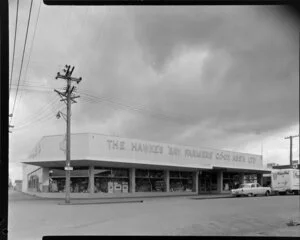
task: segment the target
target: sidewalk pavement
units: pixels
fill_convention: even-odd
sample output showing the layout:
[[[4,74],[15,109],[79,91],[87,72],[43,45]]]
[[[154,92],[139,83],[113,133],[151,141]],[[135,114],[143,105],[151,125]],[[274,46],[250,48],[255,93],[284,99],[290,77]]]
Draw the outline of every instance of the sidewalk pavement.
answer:
[[[149,197],[149,196],[141,198],[142,197],[134,197],[128,198],[130,197],[122,198],[115,198],[107,199],[109,198],[103,199],[71,199],[71,203],[69,204],[64,203],[66,202],[60,202],[59,205],[79,205],[100,204],[104,204],[125,203],[141,203],[156,200],[162,200],[167,198],[172,199],[176,199],[181,198],[195,200],[215,199],[228,198],[232,197],[233,196],[227,194],[223,194],[215,195],[217,194],[213,195],[200,195],[196,197],[197,196],[157,196]]]
[[[197,200],[226,198],[233,197],[229,194],[203,194],[201,195],[169,195],[161,196],[163,195],[158,196],[154,195],[154,196],[149,195],[145,196],[131,196],[127,195],[122,197],[123,196],[115,196],[107,197],[109,196],[103,197],[99,196],[98,198],[94,196],[94,197],[77,198],[73,196],[70,197],[71,205],[88,204],[96,204],[119,203],[141,203],[147,201],[159,200],[168,199],[188,199]],[[20,200],[22,199],[27,201],[29,200],[54,201],[59,202],[58,204],[62,205],[66,205],[65,201],[65,197],[64,193],[59,199],[57,196],[52,198],[47,196],[47,198],[22,192],[15,192],[14,195],[16,194],[20,196],[12,196],[9,198],[13,201],[15,199]]]

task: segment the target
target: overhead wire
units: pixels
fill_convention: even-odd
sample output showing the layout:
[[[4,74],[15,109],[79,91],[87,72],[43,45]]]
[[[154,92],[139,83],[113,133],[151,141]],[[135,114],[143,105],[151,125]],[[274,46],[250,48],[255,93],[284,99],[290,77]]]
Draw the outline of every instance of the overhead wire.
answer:
[[[33,124],[35,125],[46,120],[50,119],[55,116],[56,116],[56,115],[50,112],[51,113],[49,113],[46,115],[44,115],[40,117],[34,121],[32,121],[30,122],[16,127],[15,130],[23,129],[33,125]],[[58,107],[57,109],[59,109]]]
[[[84,101],[90,103],[104,103],[102,104],[109,103],[109,105],[115,109],[122,110],[137,112],[143,114],[147,113],[148,115],[153,116],[157,118],[179,122],[182,120],[179,116],[167,114],[165,113],[159,113],[150,109],[146,106],[144,105],[134,106],[122,103],[119,102],[114,100],[114,98],[110,98],[106,97],[91,95],[88,91],[78,91],[78,93],[82,95],[81,98]],[[24,87],[28,87],[31,88],[31,87],[44,89],[46,90],[53,91],[53,89],[49,87],[39,86],[39,87],[32,85],[28,85]]]
[[[12,80],[12,76],[14,67],[15,54],[16,38],[17,34],[18,18],[19,2],[19,0],[17,0],[17,4],[16,17],[15,30],[14,41],[13,52],[12,61],[11,72],[10,76],[9,89],[9,96],[10,94]]]
[[[26,84],[20,84],[19,86],[19,90],[26,91],[35,91],[48,92],[50,92],[48,93],[53,92],[53,88],[42,86],[34,86]],[[13,87],[17,87],[18,86],[13,84],[12,83]],[[21,86],[21,90],[20,88]]]
[[[55,114],[57,110],[63,108],[63,106],[59,99],[52,99],[52,102],[45,105],[36,112],[33,114],[29,116],[27,121],[23,121],[24,123],[17,126],[19,128],[30,125],[37,122],[41,119],[42,119],[51,115],[55,116],[57,114]]]
[[[88,101],[92,103],[103,102],[103,101],[107,102],[111,104],[117,105],[123,109],[126,109],[138,112],[146,113],[149,115],[155,116],[161,118],[170,120],[174,121],[178,121],[182,120],[177,116],[164,114],[165,113],[159,113],[152,110],[146,108],[144,105],[140,106],[133,106],[126,104],[125,104],[108,99],[94,96],[81,92],[82,95],[83,93],[83,98],[87,99]]]
[[[19,123],[15,123],[15,125],[22,125],[26,123],[30,122],[38,117],[49,110],[53,110],[53,107],[59,104],[59,99],[53,97],[51,101],[44,105],[32,114],[28,116],[23,119]]]
[[[28,62],[27,63],[24,77],[24,81],[23,81],[24,83],[27,79],[27,77],[28,67],[31,59],[31,55],[34,44],[35,37],[38,23],[39,19],[40,12],[41,6],[41,0],[39,1],[39,5],[38,12],[36,22],[34,29],[33,38],[32,37],[32,42],[29,52]],[[21,101],[23,93],[25,92],[23,91],[21,91],[19,99],[19,103]],[[18,106],[18,101],[17,99],[16,106]]]
[[[52,100],[45,105],[43,106],[37,111],[33,114],[29,116],[28,116],[20,122],[14,124],[17,126],[21,124],[27,123],[31,121],[39,115],[41,115],[44,113],[42,112],[47,112],[49,109],[54,107],[56,101],[57,106],[58,105],[60,104],[59,99],[55,97],[56,98],[52,98]],[[19,90],[24,91],[40,91],[45,92],[45,90],[47,94],[54,93],[53,89],[49,87],[34,86],[32,85],[27,84],[23,85],[18,85],[22,88]],[[37,88],[39,89],[29,89],[31,88]],[[42,90],[40,89],[39,88],[42,88]]]
[[[17,131],[22,130],[29,127],[30,126],[34,125],[33,124],[37,125],[45,122],[51,119],[54,119],[55,118],[55,114],[49,113],[48,115],[43,117],[44,118],[40,118],[35,121],[25,125],[18,127],[15,129],[13,129]],[[62,107],[58,108],[57,109],[58,112],[60,110],[64,108]]]
[[[18,94],[19,87],[21,76],[23,65],[25,52],[27,41],[29,27],[30,23],[32,8],[33,0],[31,0],[31,2],[30,7],[28,20],[27,25],[26,33],[25,37],[25,41],[23,51],[22,57],[20,70],[18,82],[17,87],[16,93],[13,105],[12,112],[12,116],[10,120],[10,122],[12,121],[15,108],[15,106]]]
[[[100,96],[90,91],[86,90],[82,90],[79,92],[89,96],[90,97],[99,99],[113,103],[120,104],[122,104],[124,106],[128,106],[128,104],[119,103],[124,101],[121,99],[114,98],[112,97]],[[142,108],[149,111],[153,111],[153,109],[150,109],[149,106],[139,104],[141,105],[130,106],[133,107],[138,108]],[[164,115],[166,115],[165,113]],[[170,117],[170,114],[169,115]],[[174,115],[173,116],[174,118]]]

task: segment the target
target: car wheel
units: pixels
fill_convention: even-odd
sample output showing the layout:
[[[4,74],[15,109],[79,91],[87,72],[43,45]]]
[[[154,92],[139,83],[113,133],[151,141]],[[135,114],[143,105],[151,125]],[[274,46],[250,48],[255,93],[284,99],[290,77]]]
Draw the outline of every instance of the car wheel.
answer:
[[[246,196],[251,197],[253,196],[253,193],[250,193]]]
[[[270,194],[270,192],[268,191],[266,191],[265,196],[269,196]]]

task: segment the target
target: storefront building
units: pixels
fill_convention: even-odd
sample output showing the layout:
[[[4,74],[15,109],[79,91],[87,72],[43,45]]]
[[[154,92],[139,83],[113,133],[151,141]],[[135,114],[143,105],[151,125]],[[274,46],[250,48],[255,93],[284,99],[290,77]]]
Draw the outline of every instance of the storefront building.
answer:
[[[100,196],[111,195],[129,196],[138,195],[142,196],[151,195],[190,195],[216,193],[226,193],[244,182],[257,182],[262,185],[262,174],[271,172],[267,169],[263,169],[262,157],[258,155],[178,145],[161,143],[96,134],[87,133],[83,134],[73,134],[71,138],[71,165],[73,169],[71,173],[71,194],[84,193]],[[23,162],[23,180],[22,191],[30,193],[63,193],[65,189],[65,135],[44,136],[38,143],[26,161]]]

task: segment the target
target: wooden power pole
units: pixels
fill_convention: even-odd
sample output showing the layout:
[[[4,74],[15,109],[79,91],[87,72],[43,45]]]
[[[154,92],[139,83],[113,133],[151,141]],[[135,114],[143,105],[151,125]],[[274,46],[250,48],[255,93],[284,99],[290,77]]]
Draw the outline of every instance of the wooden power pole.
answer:
[[[73,93],[75,87],[70,83],[75,82],[78,84],[82,80],[81,76],[80,78],[75,78],[71,77],[72,74],[74,70],[74,66],[73,65],[71,72],[70,69],[71,65],[66,65],[64,70],[64,74],[57,73],[56,79],[60,78],[66,80],[67,82],[67,86],[65,92],[61,92],[55,89],[54,91],[57,92],[62,99],[60,100],[65,102],[67,106],[67,114],[65,114],[59,111],[57,115],[57,119],[58,118],[62,115],[66,121],[66,146],[66,164],[65,168],[66,174],[66,178],[65,187],[66,197],[65,201],[67,204],[70,203],[70,171],[74,169],[70,166],[71,140],[71,103],[75,103],[77,102],[73,99],[80,97],[81,96],[75,96]]]
[[[298,137],[300,136],[298,135],[293,136],[285,137],[285,139],[290,139],[290,166],[294,165],[293,164],[292,151],[293,142],[293,138]]]

